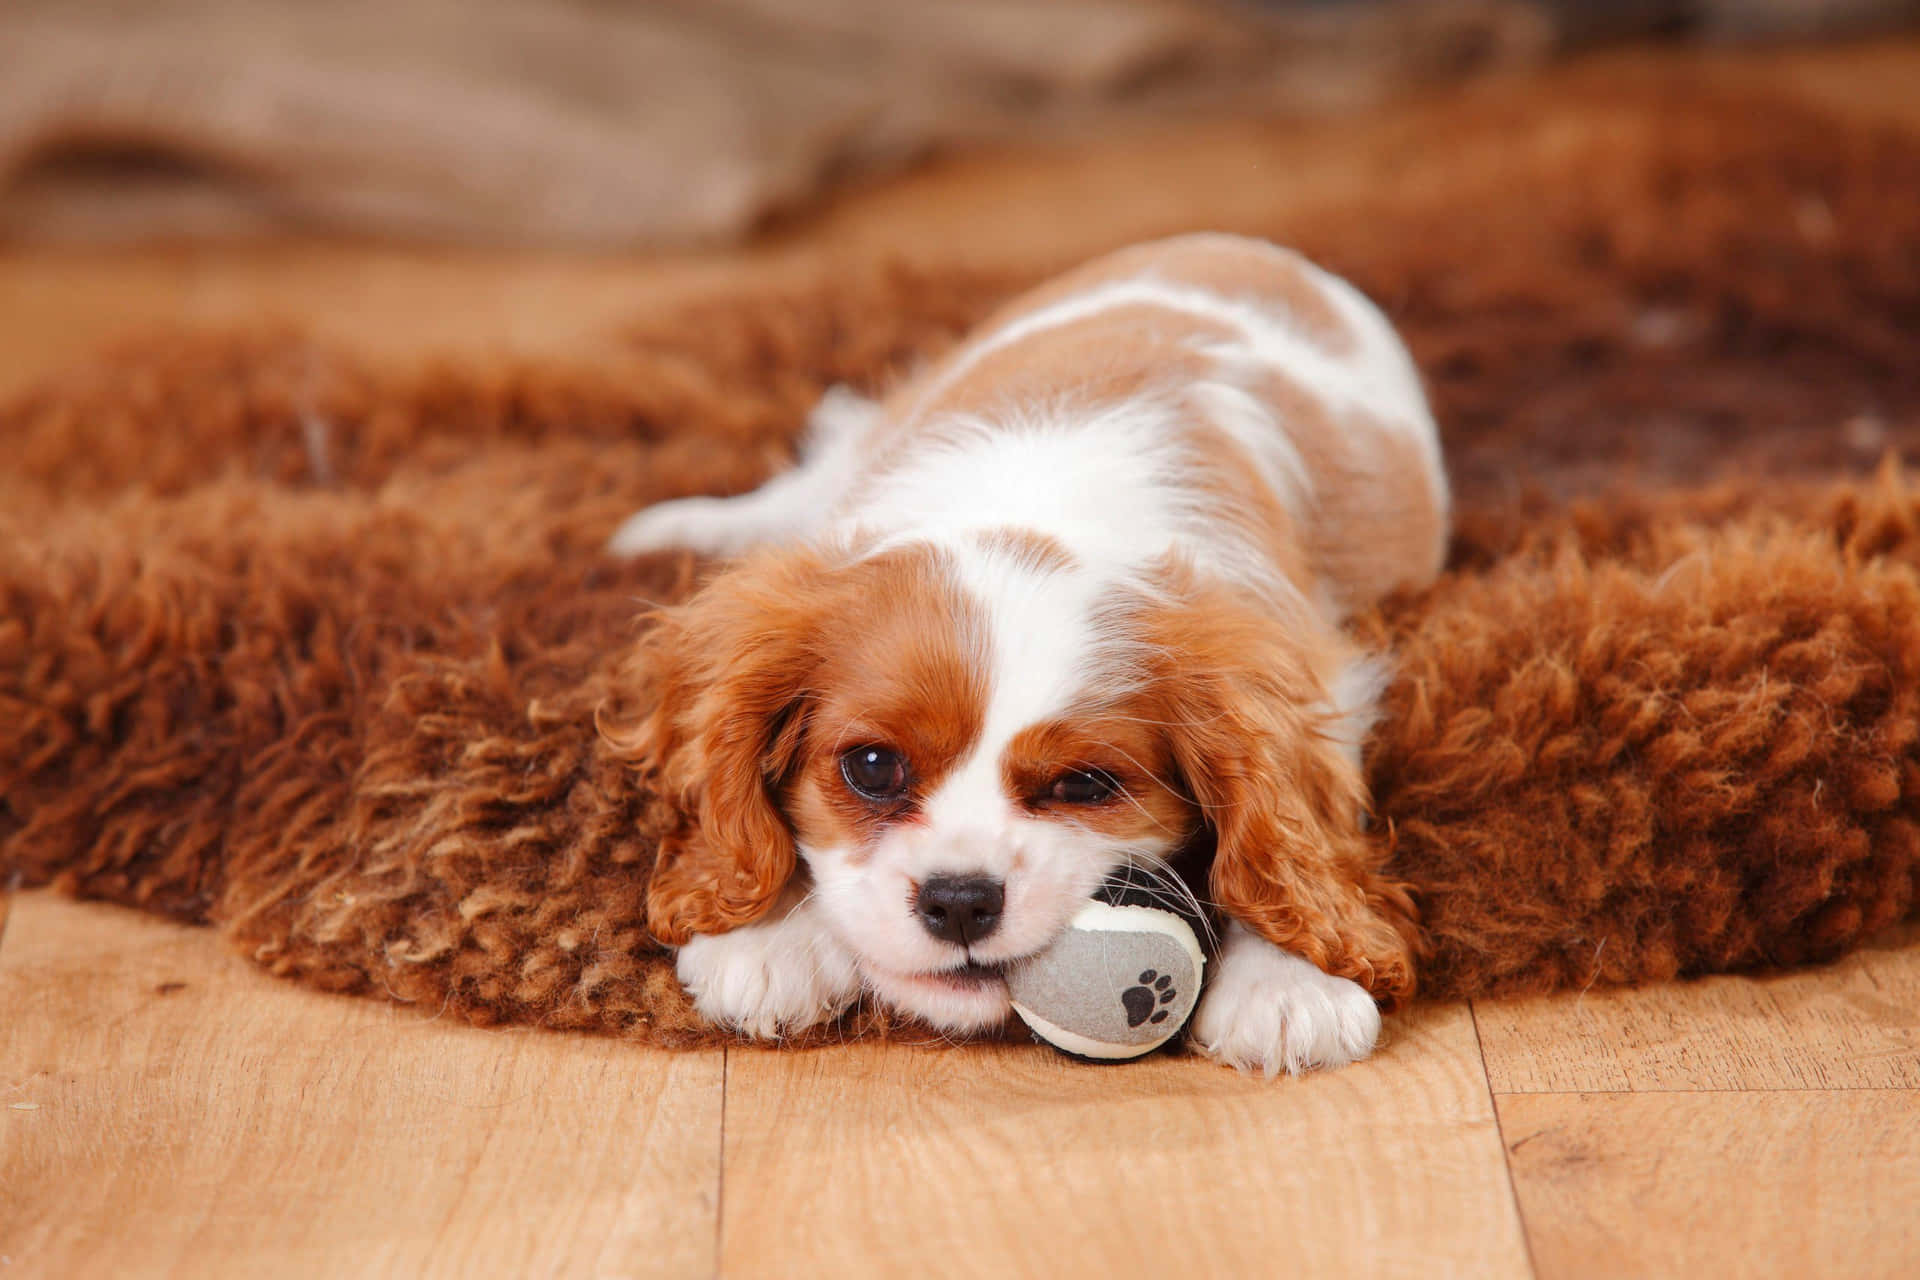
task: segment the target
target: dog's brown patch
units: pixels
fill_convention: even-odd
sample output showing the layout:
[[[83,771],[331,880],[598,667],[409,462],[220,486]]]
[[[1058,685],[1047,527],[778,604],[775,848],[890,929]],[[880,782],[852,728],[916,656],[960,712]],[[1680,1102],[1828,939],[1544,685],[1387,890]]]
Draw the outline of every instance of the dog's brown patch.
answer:
[[[1288,431],[1309,475],[1321,478],[1311,499],[1312,517],[1304,523],[1303,549],[1314,579],[1329,584],[1343,602],[1374,602],[1396,587],[1426,582],[1437,567],[1435,548],[1444,544],[1447,512],[1443,509],[1424,456],[1408,442],[1412,428],[1373,420],[1361,410],[1336,411],[1291,376],[1275,370],[1262,377],[1254,389]],[[1364,483],[1344,482],[1348,476],[1364,477]]]
[[[1009,740],[1000,764],[1008,799],[1028,805],[1036,815],[1081,825],[1117,840],[1163,843],[1174,850],[1185,844],[1199,825],[1195,808],[1179,790],[1165,747],[1165,736],[1144,700],[1123,698],[1115,702],[1103,702],[1083,716],[1054,720],[1026,727]],[[1106,802],[1088,805],[1058,803],[1048,797],[1049,788],[1064,772],[1096,768],[1119,782],[1120,790]]]
[[[820,639],[823,660],[808,690],[801,764],[786,796],[786,811],[796,834],[807,844],[849,847],[855,864],[865,858],[874,839],[892,822],[914,820],[918,806],[978,744],[987,705],[988,629],[977,605],[957,587],[941,553],[919,546],[863,562],[848,570],[843,594]],[[849,748],[884,745],[906,756],[912,793],[902,806],[878,806],[852,792],[843,782],[839,759]]]

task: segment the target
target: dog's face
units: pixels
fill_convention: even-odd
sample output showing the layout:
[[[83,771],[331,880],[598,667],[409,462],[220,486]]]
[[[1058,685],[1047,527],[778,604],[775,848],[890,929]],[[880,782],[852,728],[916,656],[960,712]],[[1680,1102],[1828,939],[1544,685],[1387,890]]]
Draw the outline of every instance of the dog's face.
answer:
[[[1172,764],[1140,698],[1103,687],[1097,664],[1082,679],[1020,681],[976,616],[942,610],[938,616],[883,619],[862,629],[884,646],[833,654],[821,668],[800,754],[779,795],[819,903],[838,936],[858,958],[867,985],[885,1002],[943,1028],[963,1030],[999,1023],[1008,1013],[1006,989],[996,969],[1048,946],[1106,876],[1125,861],[1152,863],[1168,854],[1197,829],[1197,809],[1171,784]]]
[[[998,968],[1048,946],[1114,868],[1163,860],[1208,828],[1216,841],[1211,896],[1243,920],[1302,935],[1304,955],[1359,951],[1354,931],[1378,925],[1348,870],[1362,794],[1351,756],[1328,733],[1325,665],[1261,616],[1198,588],[1171,566],[1155,581],[1090,573],[1053,548],[1015,539],[954,548],[919,544],[864,554],[769,553],[732,568],[662,621],[639,655],[658,702],[645,723],[613,739],[650,770],[685,820],[663,843],[649,893],[649,925],[666,942],[729,929],[763,913],[796,874],[804,874],[829,926],[857,960],[867,987],[887,1004],[947,1030],[972,1030],[1002,1022],[1009,1008]],[[1384,954],[1382,937],[1367,938],[1368,955]]]

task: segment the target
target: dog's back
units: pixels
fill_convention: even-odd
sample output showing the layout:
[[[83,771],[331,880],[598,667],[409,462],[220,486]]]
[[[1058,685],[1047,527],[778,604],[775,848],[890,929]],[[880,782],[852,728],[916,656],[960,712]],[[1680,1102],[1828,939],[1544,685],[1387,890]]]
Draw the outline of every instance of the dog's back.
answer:
[[[1051,416],[1108,424],[1115,451],[1136,448],[1133,411],[1166,410],[1175,455],[1141,453],[1142,466],[1178,459],[1218,500],[1204,520],[1234,526],[1268,563],[1329,599],[1338,612],[1363,606],[1395,587],[1423,584],[1437,573],[1444,553],[1448,499],[1436,431],[1410,359],[1383,315],[1356,290],[1295,254],[1257,240],[1209,233],[1127,248],[1074,270],[1004,307],[967,342],[887,398],[870,439],[881,473],[911,471],[928,442],[938,443],[949,484],[956,454],[991,430],[1018,432]],[[1105,487],[1118,524],[1136,524],[1150,512],[1124,510],[1131,497],[1110,476],[1075,490],[1072,476],[1021,476],[1020,489],[1052,481],[1086,499],[1088,487]],[[1044,450],[1000,460],[1002,468],[1045,468],[1053,459]]]

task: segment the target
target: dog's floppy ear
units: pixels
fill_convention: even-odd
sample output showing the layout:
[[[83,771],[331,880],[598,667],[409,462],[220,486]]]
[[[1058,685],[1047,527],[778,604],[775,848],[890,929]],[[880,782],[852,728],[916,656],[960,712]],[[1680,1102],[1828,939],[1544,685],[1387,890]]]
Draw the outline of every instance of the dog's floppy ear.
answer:
[[[778,803],[778,790],[794,766],[804,731],[803,697],[816,662],[815,645],[825,568],[811,552],[759,552],[719,575],[683,605],[663,610],[623,667],[633,688],[623,692],[646,708],[634,723],[620,723],[603,705],[599,730],[617,753],[642,771],[662,800],[678,811],[657,852],[647,897],[648,929],[662,942],[681,946],[693,935],[719,933],[755,919],[773,904],[797,867],[794,838]]]
[[[1325,626],[1304,616],[1296,629],[1222,591],[1192,587],[1154,620],[1162,666],[1157,681],[1170,750],[1182,783],[1216,836],[1209,888],[1216,905],[1269,940],[1334,975],[1354,980],[1384,1001],[1412,995],[1418,926],[1407,888],[1379,875],[1378,856],[1363,834],[1364,786],[1349,722],[1355,709],[1340,707],[1334,688],[1341,664],[1356,659]]]

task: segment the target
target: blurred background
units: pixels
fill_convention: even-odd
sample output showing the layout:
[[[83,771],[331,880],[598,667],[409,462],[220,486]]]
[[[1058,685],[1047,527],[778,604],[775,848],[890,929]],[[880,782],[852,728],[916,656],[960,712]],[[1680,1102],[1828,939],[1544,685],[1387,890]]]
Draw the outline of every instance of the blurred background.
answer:
[[[1354,209],[1425,200],[1438,254],[1520,175],[1573,166],[1554,191],[1578,204],[1582,184],[1648,180],[1661,167],[1657,130],[1738,129],[1747,102],[1797,102],[1812,114],[1920,130],[1920,0],[0,0],[0,397],[27,389],[124,338],[197,332],[292,333],[395,365],[468,358],[604,362],[637,324],[718,292],[763,291],[896,263],[1042,274],[1133,240],[1199,227],[1253,232],[1348,257],[1386,246]],[[1767,165],[1793,168],[1807,144],[1782,138]]]
[[[816,206],[832,191],[936,157],[996,143],[1078,139],[1220,116],[1278,121],[1338,118],[1418,94],[1541,68],[1602,49],[1659,44],[1723,48],[1872,36],[1914,26],[1920,0],[324,0],[8,0],[0,9],[0,239],[12,244],[215,241],[297,232],[467,245],[625,248],[724,244]]]

